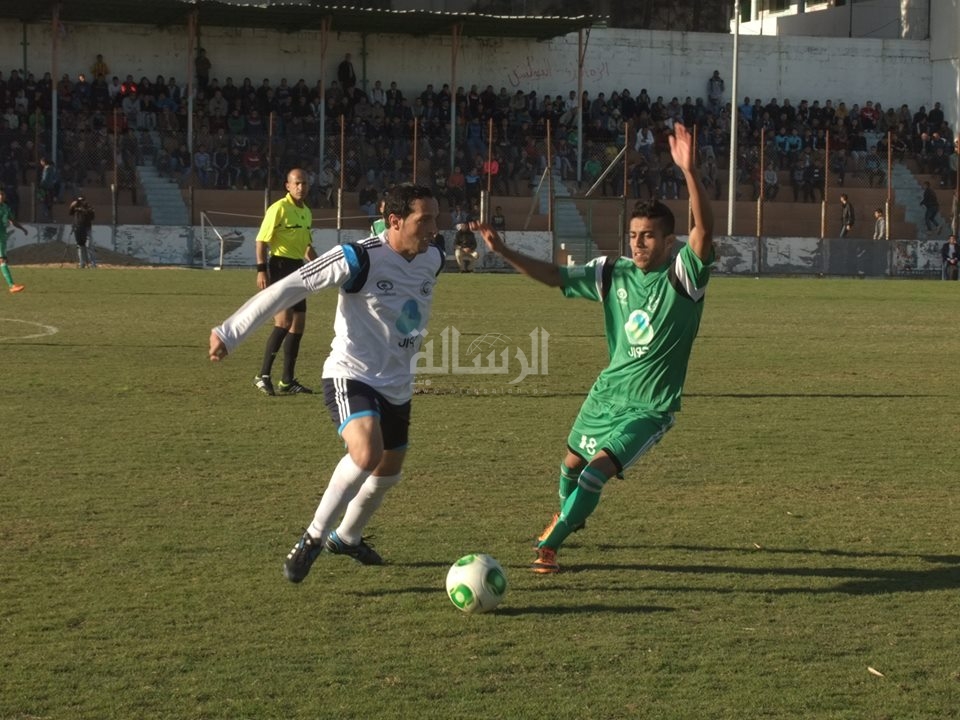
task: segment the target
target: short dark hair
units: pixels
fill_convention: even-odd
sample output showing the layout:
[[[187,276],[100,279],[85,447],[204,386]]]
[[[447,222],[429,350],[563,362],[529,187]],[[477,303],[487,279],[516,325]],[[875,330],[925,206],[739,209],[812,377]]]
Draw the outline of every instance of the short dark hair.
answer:
[[[432,190],[427,186],[410,183],[401,183],[389,189],[384,202],[383,214],[385,218],[392,214],[404,219],[411,213],[413,201],[423,199],[430,199],[434,197]]]
[[[636,203],[630,219],[649,219],[655,221],[659,221],[661,228],[666,236],[674,234],[675,228],[675,218],[673,213],[667,205],[658,200],[650,202],[641,201]]]

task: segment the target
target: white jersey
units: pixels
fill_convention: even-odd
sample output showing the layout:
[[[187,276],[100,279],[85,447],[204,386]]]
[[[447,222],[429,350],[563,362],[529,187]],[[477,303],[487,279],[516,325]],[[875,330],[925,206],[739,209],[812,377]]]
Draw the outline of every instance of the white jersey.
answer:
[[[377,390],[391,403],[403,404],[412,398],[413,375],[411,368],[412,359],[419,349],[432,306],[433,290],[444,263],[443,251],[435,245],[408,261],[391,248],[382,237],[372,237],[361,242],[337,246],[280,281],[259,292],[215,330],[230,352],[254,329],[266,319],[298,302],[309,294],[333,286],[340,286],[331,351],[324,364],[323,378],[344,378],[358,380]]]

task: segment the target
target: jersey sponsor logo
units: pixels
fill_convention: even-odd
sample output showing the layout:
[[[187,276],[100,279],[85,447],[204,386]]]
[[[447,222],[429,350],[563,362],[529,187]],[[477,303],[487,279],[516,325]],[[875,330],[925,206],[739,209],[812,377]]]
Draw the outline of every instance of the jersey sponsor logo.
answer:
[[[654,331],[648,314],[642,310],[633,310],[624,326],[624,330],[627,338],[631,345],[628,354],[632,357],[642,357],[648,350],[648,346],[654,337]]]
[[[419,329],[423,319],[418,304],[415,300],[409,299],[403,306],[395,325],[397,330],[403,335],[409,335],[414,331]]]
[[[654,315],[658,308],[662,299],[662,294],[656,294],[649,299],[647,305],[647,310],[649,315]]]

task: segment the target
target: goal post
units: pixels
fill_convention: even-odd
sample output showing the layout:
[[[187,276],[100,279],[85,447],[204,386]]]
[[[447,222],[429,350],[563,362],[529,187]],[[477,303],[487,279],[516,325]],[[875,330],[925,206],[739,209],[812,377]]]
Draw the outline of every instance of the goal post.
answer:
[[[202,269],[221,270],[224,266],[224,260],[228,245],[242,241],[244,235],[235,229],[223,232],[213,221],[207,211],[200,211],[200,246],[199,250]],[[218,215],[256,219],[258,216],[243,215],[239,214],[217,212]]]

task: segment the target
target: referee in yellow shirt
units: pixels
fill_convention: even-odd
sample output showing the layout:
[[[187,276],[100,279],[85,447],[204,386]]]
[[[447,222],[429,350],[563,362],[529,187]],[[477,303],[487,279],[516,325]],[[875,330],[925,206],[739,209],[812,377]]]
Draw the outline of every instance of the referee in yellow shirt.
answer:
[[[317,258],[311,239],[312,213],[304,201],[308,191],[307,175],[302,169],[294,168],[288,173],[285,185],[287,194],[268,208],[256,239],[257,285],[260,290],[299,270],[306,261]],[[254,385],[266,395],[312,393],[312,390],[302,385],[295,377],[295,368],[303,332],[305,328],[306,299],[275,315],[273,332],[268,338],[261,368]],[[275,392],[271,377],[272,365],[282,345],[284,353],[282,377]]]

